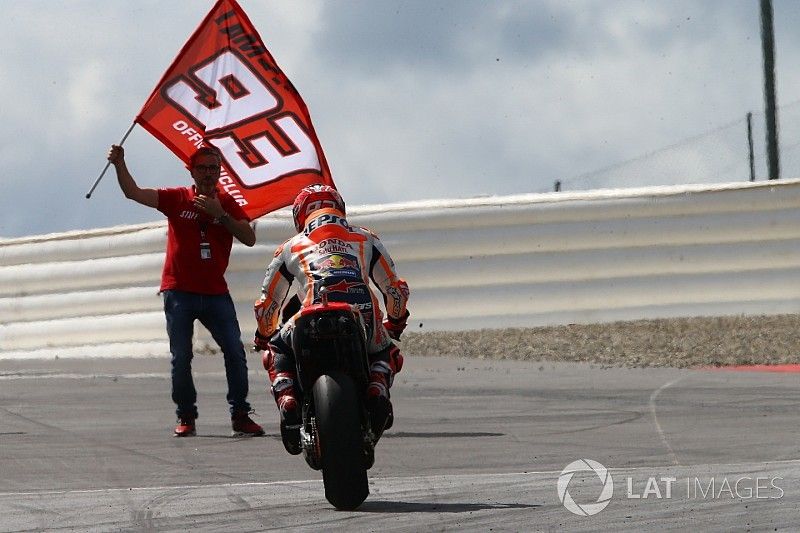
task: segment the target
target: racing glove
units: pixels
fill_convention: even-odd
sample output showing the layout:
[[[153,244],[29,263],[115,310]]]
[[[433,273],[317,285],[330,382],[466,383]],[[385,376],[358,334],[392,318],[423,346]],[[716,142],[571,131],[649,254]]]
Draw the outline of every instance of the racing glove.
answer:
[[[257,352],[268,350],[269,342],[269,338],[262,335],[257,329],[254,334],[253,346],[253,350]]]
[[[410,314],[407,309],[405,315],[396,319],[388,316],[383,322],[383,324],[391,338],[399,341],[401,336],[407,325],[407,320]]]

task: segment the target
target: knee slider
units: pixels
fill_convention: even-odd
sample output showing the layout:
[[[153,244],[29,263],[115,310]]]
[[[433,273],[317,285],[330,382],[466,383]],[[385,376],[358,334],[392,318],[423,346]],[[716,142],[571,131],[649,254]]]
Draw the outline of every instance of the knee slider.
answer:
[[[388,362],[382,361],[376,361],[371,364],[370,369],[370,380],[374,382],[378,376],[373,376],[374,373],[382,374],[386,384],[387,389],[392,386],[393,380],[393,374],[391,367]]]
[[[275,380],[273,380],[271,388],[273,395],[277,395],[285,390],[293,388],[294,384],[293,376],[290,376],[282,373],[277,375]]]

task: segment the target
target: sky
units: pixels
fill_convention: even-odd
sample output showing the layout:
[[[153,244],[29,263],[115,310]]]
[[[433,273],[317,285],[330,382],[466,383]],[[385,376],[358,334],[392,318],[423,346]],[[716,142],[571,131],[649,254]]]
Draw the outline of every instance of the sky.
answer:
[[[763,77],[758,0],[515,0],[239,0],[268,49],[305,100],[337,186],[349,205],[553,191],[555,179],[562,181],[562,190],[748,179],[744,114],[753,111],[759,172],[763,176]],[[160,220],[162,214],[123,198],[111,168],[89,201],[84,197],[105,164],[109,145],[118,142],[175,56],[213,4],[211,0],[164,1],[160,0],[0,0],[2,126],[0,130],[0,170],[3,185],[0,236],[7,238]],[[800,140],[800,68],[800,1],[775,0],[776,72],[782,146],[786,144],[786,174],[794,171],[793,150]],[[181,161],[138,125],[125,143],[128,166],[141,187],[171,187],[192,183]]]

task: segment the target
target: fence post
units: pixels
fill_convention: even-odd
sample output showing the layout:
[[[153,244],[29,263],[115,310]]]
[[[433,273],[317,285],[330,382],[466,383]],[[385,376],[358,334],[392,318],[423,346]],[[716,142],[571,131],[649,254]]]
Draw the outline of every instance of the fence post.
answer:
[[[766,133],[769,175],[770,180],[779,179],[780,175],[778,140],[778,132],[775,90],[775,73],[773,11],[771,0],[760,0],[761,12],[761,25],[764,77],[764,93],[765,103]]]
[[[751,182],[755,181],[754,156],[753,144],[752,129],[752,112],[748,112],[746,116],[747,120],[747,133],[749,153],[749,158],[750,180]]]

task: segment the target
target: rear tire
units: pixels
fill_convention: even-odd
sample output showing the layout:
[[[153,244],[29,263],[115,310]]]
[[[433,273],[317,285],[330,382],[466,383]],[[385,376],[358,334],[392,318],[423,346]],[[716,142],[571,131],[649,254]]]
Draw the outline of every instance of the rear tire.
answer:
[[[321,376],[316,382],[313,389],[316,422],[326,498],[338,510],[354,510],[365,500],[369,493],[368,483],[363,450],[364,445],[359,415],[359,406],[356,388],[351,378],[341,372]]]

